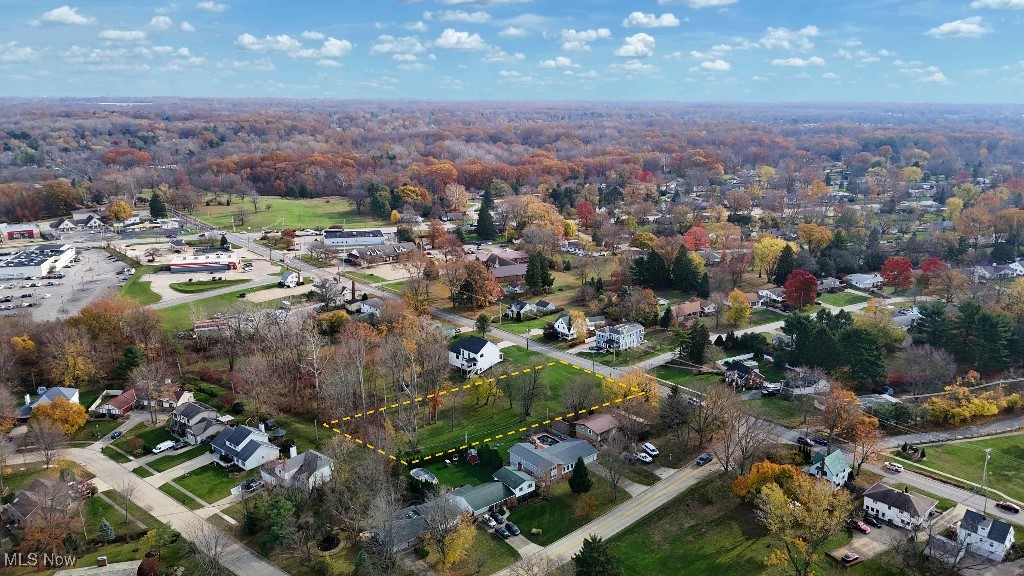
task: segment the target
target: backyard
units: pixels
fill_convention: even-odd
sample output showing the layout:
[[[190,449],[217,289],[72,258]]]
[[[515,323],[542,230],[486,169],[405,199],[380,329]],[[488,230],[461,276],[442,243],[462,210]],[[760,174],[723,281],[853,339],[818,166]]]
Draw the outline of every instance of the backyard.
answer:
[[[547,546],[625,501],[630,497],[620,486],[618,501],[611,501],[611,485],[603,478],[592,472],[588,475],[593,481],[593,486],[589,492],[581,496],[572,494],[566,481],[559,482],[551,488],[550,499],[544,500],[535,497],[512,511],[508,518],[519,527],[525,537],[538,545]],[[585,519],[578,520],[574,514],[574,508],[578,499],[591,496],[596,500],[597,506]],[[530,534],[533,528],[540,528],[543,532],[538,535]]]
[[[822,294],[817,298],[825,304],[837,307],[843,307],[858,304],[863,302],[867,302],[869,298],[854,292],[848,291],[834,293]]]
[[[812,420],[816,411],[811,396],[797,396],[790,400],[778,397],[763,397],[744,400],[743,404],[751,413],[786,427],[797,428],[805,425],[807,421]]]
[[[311,199],[289,199],[277,197],[261,197],[258,202],[259,211],[254,214],[252,202],[248,200],[233,200],[230,206],[207,206],[201,203],[194,214],[199,219],[215,227],[223,229],[232,229],[235,216],[241,207],[244,211],[244,224],[236,225],[236,229],[246,229],[259,230],[265,228],[286,229],[324,228],[334,225],[342,225],[349,228],[370,227],[384,223],[375,218],[368,209],[358,212],[351,201],[339,197]],[[264,209],[269,204],[270,210]]]
[[[229,496],[232,488],[242,483],[248,478],[259,474],[259,470],[255,469],[233,478],[228,470],[214,464],[209,464],[191,472],[174,479],[175,483],[211,505]]]
[[[985,459],[984,449],[988,448],[992,450],[988,466],[988,486],[1018,501],[1024,501],[1024,434],[1013,435],[984,439],[925,446],[926,457],[920,464],[978,484],[982,481],[981,472]],[[901,452],[895,450],[894,455],[906,458]]]

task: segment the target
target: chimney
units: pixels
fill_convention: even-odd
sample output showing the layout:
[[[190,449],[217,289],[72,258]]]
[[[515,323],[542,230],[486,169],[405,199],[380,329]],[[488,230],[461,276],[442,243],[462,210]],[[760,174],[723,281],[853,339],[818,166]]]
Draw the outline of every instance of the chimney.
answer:
[[[262,421],[258,425],[260,432],[266,432],[265,425]]]
[[[293,458],[297,456],[297,447],[293,444],[289,449],[289,458]]]

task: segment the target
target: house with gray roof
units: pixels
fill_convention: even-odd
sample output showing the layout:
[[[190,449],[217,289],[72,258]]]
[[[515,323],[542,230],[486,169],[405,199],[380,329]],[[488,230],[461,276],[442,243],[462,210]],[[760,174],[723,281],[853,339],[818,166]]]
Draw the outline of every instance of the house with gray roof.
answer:
[[[814,455],[811,465],[802,469],[805,473],[831,482],[837,489],[845,484],[849,478],[852,470],[845,456],[841,450],[837,449],[827,456],[819,452]]]
[[[496,480],[500,482],[513,492],[517,498],[527,495],[535,490],[535,480],[530,474],[512,467],[502,467],[491,476]]]
[[[1001,562],[1014,544],[1015,535],[1013,526],[998,519],[991,518],[972,510],[966,510],[957,527],[957,539],[960,544],[965,544],[970,552],[997,562]]]
[[[538,443],[517,443],[510,448],[510,466],[516,469],[527,472],[539,481],[546,482],[555,482],[570,474],[577,460],[582,457],[585,464],[596,461],[597,455],[597,449],[587,441],[572,438],[568,438],[550,446]]]
[[[864,510],[882,520],[903,528],[910,529],[920,528],[925,522],[937,504],[938,500],[905,490],[901,491],[879,482],[867,489],[864,494]]]
[[[516,494],[500,481],[492,481],[476,486],[464,486],[451,491],[452,495],[465,501],[471,515],[477,516],[496,509]]]
[[[28,394],[25,395],[25,404],[19,408],[16,414],[16,418],[22,421],[27,420],[31,415],[32,411],[35,407],[45,405],[50,403],[58,398],[64,398],[70,402],[75,403],[80,403],[78,389],[62,387],[51,387],[38,397],[32,400]]]
[[[237,466],[245,470],[251,470],[279,457],[280,452],[277,446],[270,443],[267,434],[251,427],[242,425],[232,428],[224,428],[211,443],[213,452],[219,456],[217,463],[223,467]]]
[[[261,476],[266,484],[307,489],[311,490],[317,486],[326,482],[331,479],[335,463],[334,460],[315,450],[309,450],[283,461],[279,460],[261,470]]]
[[[609,350],[613,349],[620,350],[626,350],[640,345],[644,343],[645,330],[641,324],[633,322],[627,322],[611,326],[605,326],[596,330],[595,341],[595,345],[601,348]]]
[[[173,410],[168,425],[168,429],[171,433],[192,445],[196,445],[221,432],[226,426],[219,418],[218,413],[215,409],[201,402],[194,401],[180,404]]]

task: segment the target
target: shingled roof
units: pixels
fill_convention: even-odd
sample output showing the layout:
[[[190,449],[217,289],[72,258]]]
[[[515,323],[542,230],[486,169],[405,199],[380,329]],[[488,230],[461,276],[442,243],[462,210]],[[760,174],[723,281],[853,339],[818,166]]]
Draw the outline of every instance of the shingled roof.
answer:
[[[879,481],[865,491],[864,496],[885,504],[893,508],[906,512],[915,517],[925,517],[934,507],[939,502],[935,499],[918,494],[897,490]]]

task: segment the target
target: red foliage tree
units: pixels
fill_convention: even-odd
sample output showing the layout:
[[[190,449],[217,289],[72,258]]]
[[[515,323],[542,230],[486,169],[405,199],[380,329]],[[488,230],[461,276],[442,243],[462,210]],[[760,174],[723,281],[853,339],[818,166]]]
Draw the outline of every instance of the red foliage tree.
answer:
[[[687,230],[683,237],[683,241],[689,251],[698,251],[703,250],[710,245],[710,240],[704,226],[696,225]]]
[[[948,268],[948,263],[937,257],[932,257],[921,263],[921,269],[924,274],[932,274]]]
[[[791,306],[800,309],[814,302],[817,296],[817,278],[812,274],[804,270],[799,269],[792,272],[788,277],[784,285],[786,302]]]
[[[906,258],[902,257],[890,257],[883,263],[880,273],[884,280],[885,285],[894,287],[901,290],[906,290],[913,284],[912,266],[911,262]]]
[[[590,228],[592,218],[593,218],[596,213],[594,206],[587,200],[580,200],[576,206],[576,215],[581,227],[586,228]]]

